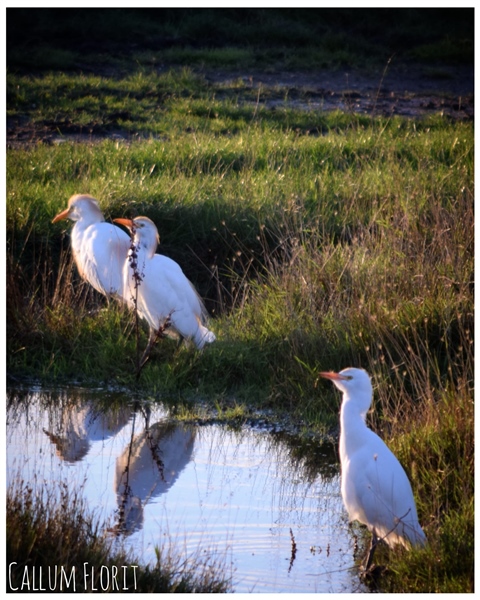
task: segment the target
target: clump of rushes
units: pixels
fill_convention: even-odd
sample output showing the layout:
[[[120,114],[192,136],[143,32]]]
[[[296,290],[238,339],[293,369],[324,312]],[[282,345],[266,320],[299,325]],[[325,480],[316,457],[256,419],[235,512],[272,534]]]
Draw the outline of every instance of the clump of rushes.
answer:
[[[132,593],[137,592],[154,593],[226,593],[231,585],[226,580],[219,564],[213,564],[207,559],[194,558],[190,564],[174,555],[174,551],[157,550],[157,563],[153,566],[140,565],[138,559],[120,549],[116,549],[118,540],[107,532],[106,527],[88,513],[84,502],[77,491],[73,492],[66,483],[61,483],[58,497],[44,493],[37,493],[29,483],[17,482],[7,491],[7,556],[8,574],[7,591],[31,592],[43,587],[46,591],[83,592],[95,591]]]
[[[137,248],[135,244],[135,226],[133,222],[132,226],[130,247],[128,257],[128,262],[133,272],[134,286],[134,290],[132,298],[135,318],[136,355],[136,362],[137,380],[139,376],[141,367],[140,349],[139,326],[140,317],[137,310],[138,302],[138,289],[142,282],[144,276],[142,272],[139,271],[137,259],[138,257]]]

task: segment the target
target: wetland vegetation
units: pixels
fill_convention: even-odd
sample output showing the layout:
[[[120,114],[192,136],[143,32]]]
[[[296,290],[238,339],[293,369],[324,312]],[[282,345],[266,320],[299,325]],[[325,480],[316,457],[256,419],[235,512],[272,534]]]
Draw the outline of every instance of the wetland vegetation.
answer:
[[[474,135],[472,119],[453,119],[439,112],[413,119],[343,110],[325,111],[301,88],[251,86],[245,78],[215,80],[208,69],[298,69],[311,70],[325,52],[323,68],[367,68],[380,75],[395,51],[406,74],[412,61],[445,76],[447,65],[471,65],[473,43],[464,10],[438,11],[428,35],[413,24],[422,11],[406,10],[401,19],[386,18],[391,9],[367,11],[377,19],[354,19],[349,11],[327,10],[315,29],[310,18],[295,19],[296,11],[260,11],[261,18],[255,26],[250,11],[244,27],[229,27],[231,44],[221,35],[233,11],[189,11],[183,23],[169,10],[156,30],[152,18],[141,39],[137,22],[129,20],[132,36],[120,52],[122,10],[105,21],[101,40],[98,20],[85,19],[92,35],[80,54],[70,35],[78,8],[53,19],[50,9],[18,11],[8,23],[7,111],[12,143],[7,152],[6,256],[7,268],[7,377],[15,380],[119,386],[172,404],[172,416],[186,419],[197,413],[242,421],[263,410],[294,423],[303,434],[336,436],[339,399],[331,387],[318,381],[318,371],[362,365],[372,375],[375,387],[374,412],[369,420],[400,459],[412,481],[420,519],[430,543],[422,553],[392,552],[379,586],[384,591],[464,592],[473,590],[474,530],[473,471],[473,425]],[[134,366],[137,344],[146,345],[147,330],[137,339],[132,315],[113,302],[108,303],[78,278],[69,248],[69,224],[50,223],[73,193],[86,192],[98,198],[107,219],[145,214],[157,224],[161,238],[159,251],[177,260],[206,301],[217,341],[200,354],[165,339],[158,344],[137,383]],[[13,516],[26,506],[9,497],[9,529],[19,527]],[[43,53],[27,53],[28,34],[42,40]],[[367,35],[388,20],[390,37]],[[349,34],[355,20],[360,37],[355,44]],[[118,34],[109,48],[105,40],[114,29]],[[20,130],[28,132],[27,143],[18,143]],[[281,19],[294,20],[286,35]],[[135,16],[145,25],[145,13],[138,11]],[[325,33],[320,45],[312,43],[321,32]],[[361,58],[376,55],[375,65]],[[199,39],[208,21],[207,38]]]

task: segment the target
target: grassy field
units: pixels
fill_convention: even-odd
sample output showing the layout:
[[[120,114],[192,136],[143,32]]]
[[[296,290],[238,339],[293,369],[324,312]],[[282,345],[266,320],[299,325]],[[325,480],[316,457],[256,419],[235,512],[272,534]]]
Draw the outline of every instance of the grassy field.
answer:
[[[252,96],[241,81],[229,87],[209,82],[204,73],[183,67],[157,71],[145,60],[133,71],[118,54],[102,66],[121,68],[114,74],[81,72],[45,63],[43,71],[21,59],[23,37],[18,38],[7,80],[8,117],[37,127],[54,122],[62,133],[90,132],[89,143],[37,144],[9,149],[7,156],[7,371],[9,378],[133,387],[152,398],[175,402],[179,416],[194,411],[198,398],[224,415],[243,416],[267,408],[320,435],[336,432],[339,398],[328,384],[318,381],[318,371],[363,365],[374,378],[375,400],[370,422],[397,454],[413,483],[420,519],[431,545],[421,553],[390,552],[389,568],[379,584],[384,591],[461,592],[473,590],[473,419],[474,135],[472,122],[453,121],[441,115],[412,120],[300,109],[294,102],[272,109],[261,95]],[[107,219],[145,214],[157,223],[161,239],[159,250],[177,260],[205,299],[218,341],[199,354],[166,339],[157,345],[138,382],[134,379],[137,344],[146,345],[147,331],[137,340],[132,314],[99,296],[78,278],[69,249],[69,223],[50,223],[73,193],[86,192],[98,198]],[[397,22],[398,44],[410,33],[426,53],[427,44],[447,45],[438,18],[429,41]],[[177,52],[174,62],[198,63],[185,52],[200,52],[199,44],[171,44],[164,52]],[[165,19],[163,35],[187,37],[187,24]],[[220,43],[203,51],[207,64],[228,47]],[[66,25],[63,46],[57,42],[56,49],[75,53]],[[250,53],[262,48],[239,38],[236,47]],[[309,19],[298,20],[298,37],[304,38]],[[367,29],[367,20],[358,19],[358,27]],[[339,58],[332,50],[329,66]],[[278,31],[278,20],[272,19],[272,30]],[[386,57],[393,49],[382,45]],[[274,48],[289,45],[282,39]]]

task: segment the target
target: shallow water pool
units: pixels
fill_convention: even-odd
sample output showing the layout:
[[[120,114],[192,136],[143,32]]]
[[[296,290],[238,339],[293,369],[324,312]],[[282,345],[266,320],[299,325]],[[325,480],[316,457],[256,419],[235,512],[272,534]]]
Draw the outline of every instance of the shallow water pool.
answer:
[[[61,481],[79,489],[89,508],[104,521],[109,532],[116,532],[119,541],[143,563],[156,563],[156,547],[166,548],[183,559],[203,559],[220,566],[230,579],[233,592],[354,592],[369,591],[360,583],[354,561],[354,535],[347,522],[340,495],[338,466],[331,448],[312,448],[312,453],[299,450],[300,443],[295,438],[246,426],[232,429],[220,424],[199,425],[172,420],[168,407],[158,404],[137,408],[116,392],[69,389],[53,391],[39,389],[9,390],[7,416],[7,485],[17,478],[54,489]]]

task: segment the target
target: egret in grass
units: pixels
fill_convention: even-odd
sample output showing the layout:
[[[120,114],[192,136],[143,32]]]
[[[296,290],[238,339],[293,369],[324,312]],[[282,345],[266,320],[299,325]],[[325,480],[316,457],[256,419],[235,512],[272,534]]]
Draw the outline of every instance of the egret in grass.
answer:
[[[159,240],[157,227],[148,217],[140,216],[133,219],[117,218],[113,221],[129,229],[133,238],[133,244],[123,267],[123,297],[130,307],[136,309],[140,317],[146,320],[150,328],[150,339],[141,361],[143,363],[156,339],[160,330],[168,335],[192,341],[198,349],[202,349],[207,343],[212,343],[216,338],[213,332],[206,327],[207,312],[198,294],[177,263],[168,257],[156,253]]]
[[[130,246],[130,237],[121,228],[106,222],[96,199],[87,194],[76,194],[69,199],[67,208],[55,216],[52,222],[55,223],[63,219],[69,219],[75,222],[71,235],[71,243],[74,259],[81,277],[101,293],[108,297],[122,298],[123,282],[123,268]]]
[[[377,434],[368,428],[365,421],[367,412],[371,404],[373,391],[370,377],[363,369],[347,368],[338,373],[322,371],[321,376],[332,381],[343,394],[340,417],[340,426],[341,493],[350,521],[357,520],[367,526],[372,534],[371,546],[363,566],[366,572],[370,569],[374,553],[378,540],[382,540],[392,547],[399,544],[407,548],[411,546],[425,546],[426,537],[418,521],[417,512],[411,486],[404,470],[395,456]]]

